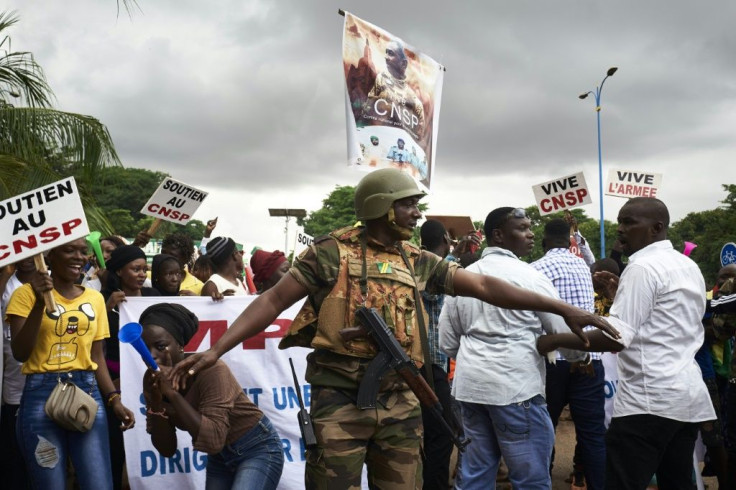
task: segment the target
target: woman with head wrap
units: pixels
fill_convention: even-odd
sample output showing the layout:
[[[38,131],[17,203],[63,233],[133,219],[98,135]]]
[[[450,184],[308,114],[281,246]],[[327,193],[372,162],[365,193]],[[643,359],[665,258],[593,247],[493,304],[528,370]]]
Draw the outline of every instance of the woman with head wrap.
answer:
[[[173,256],[165,254],[158,254],[152,258],[151,275],[152,286],[163,296],[178,296],[180,293],[180,288],[182,277],[181,271],[178,260]]]
[[[110,332],[110,337],[105,340],[105,359],[111,377],[117,388],[119,388],[120,366],[119,343],[118,335],[119,327],[119,304],[129,297],[142,296],[158,296],[159,292],[155,289],[142,286],[146,280],[147,264],[146,256],[142,249],[134,245],[124,245],[113,249],[106,263],[107,273],[105,288],[101,291],[106,301],[107,314]],[[112,417],[108,415],[108,420],[113,480],[116,489],[121,488],[123,468],[125,457],[122,433],[112,422]]]
[[[216,237],[207,243],[206,256],[210,259],[214,272],[209,278],[202,289],[201,296],[210,296],[217,301],[224,296],[242,296],[247,295],[247,291],[242,282],[243,262],[241,253],[237,250],[235,242],[231,238],[225,237]]]
[[[269,252],[261,250],[256,250],[252,256],[250,262],[250,266],[253,271],[254,275],[253,279],[259,294],[274,286],[281,278],[284,275],[288,272],[290,265],[283,253],[279,251]]]
[[[107,282],[102,291],[105,298],[110,328],[110,337],[106,343],[106,356],[112,379],[119,378],[119,351],[118,334],[119,322],[118,307],[121,302],[125,301],[127,297],[144,296],[156,296],[160,295],[156,289],[142,286],[146,282],[147,263],[146,256],[142,249],[133,245],[124,245],[113,250],[107,263]]]
[[[206,473],[206,488],[223,488],[263,490],[277,488],[284,462],[280,437],[269,420],[249,399],[225,363],[218,361],[211,367],[199,372],[179,391],[173,389],[168,377],[172,367],[184,358],[184,348],[198,329],[198,318],[182,305],[163,303],[150,306],[141,315],[139,321],[143,326],[142,337],[159,367],[161,372],[146,371],[143,381],[143,392],[146,404],[147,430],[151,435],[153,444],[163,457],[173,457],[177,448],[176,428],[185,430],[191,434],[194,449],[208,454]]]
[[[114,386],[104,360],[103,345],[109,332],[104,300],[98,291],[76,284],[86,259],[87,245],[84,237],[51,249],[46,258],[52,275],[37,271],[28,282],[16,290],[11,298],[6,311],[11,330],[13,356],[23,362],[22,371],[26,376],[25,386],[18,411],[17,434],[30,479],[29,487],[47,489],[63,487],[67,474],[67,459],[71,459],[80,488],[113,489],[108,438],[108,422],[104,407],[109,407],[116,431],[132,427],[135,415],[121,403],[120,393]],[[73,383],[96,400],[98,407],[92,427],[88,432],[79,432],[61,427],[44,413],[45,404],[60,377]],[[55,313],[47,314],[42,297],[45,292],[51,292],[57,305]]]

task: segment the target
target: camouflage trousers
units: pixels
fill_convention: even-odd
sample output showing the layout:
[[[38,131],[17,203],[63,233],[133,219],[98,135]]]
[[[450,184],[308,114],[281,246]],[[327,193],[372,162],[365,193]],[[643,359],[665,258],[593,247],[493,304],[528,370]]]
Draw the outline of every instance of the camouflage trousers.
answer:
[[[307,489],[325,490],[330,489],[360,489],[363,464],[367,464],[368,482],[371,489],[413,490],[422,488],[422,468],[420,456],[420,446],[423,432],[420,405],[415,395],[410,390],[379,393],[377,408],[361,410],[356,407],[353,393],[332,388],[312,386],[311,414],[319,447],[307,451],[306,460],[305,483]]]

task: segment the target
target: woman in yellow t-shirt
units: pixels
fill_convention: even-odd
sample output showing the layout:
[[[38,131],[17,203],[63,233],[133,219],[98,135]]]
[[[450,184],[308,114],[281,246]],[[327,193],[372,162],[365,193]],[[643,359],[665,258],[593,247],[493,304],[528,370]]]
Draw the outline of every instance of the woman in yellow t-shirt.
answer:
[[[111,406],[124,431],[134,425],[134,414],[121,403],[119,391],[115,390],[105,363],[103,348],[104,339],[110,335],[104,300],[100,292],[75,284],[86,260],[87,242],[82,238],[52,249],[47,258],[52,275],[37,273],[11,297],[6,314],[11,327],[13,357],[23,362],[22,371],[26,379],[18,415],[17,436],[34,488],[63,489],[66,481],[66,460],[70,457],[81,488],[111,489],[112,485],[106,417],[103,403]],[[93,427],[85,433],[64,429],[46,416],[44,409],[45,403],[59,379],[70,381],[92,396],[99,404]],[[43,292],[51,290],[57,304],[57,311],[49,314],[44,307]]]

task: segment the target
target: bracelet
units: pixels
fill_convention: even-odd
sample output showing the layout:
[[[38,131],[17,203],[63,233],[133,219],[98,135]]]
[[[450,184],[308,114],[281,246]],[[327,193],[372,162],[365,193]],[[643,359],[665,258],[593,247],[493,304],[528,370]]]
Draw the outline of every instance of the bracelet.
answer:
[[[164,419],[168,419],[169,418],[167,414],[166,413],[166,409],[164,408],[159,412],[153,410],[149,407],[147,407],[146,414],[149,415],[153,415],[161,417]]]
[[[117,398],[121,398],[121,395],[118,393],[115,393],[111,394],[107,401],[107,406],[110,407],[115,399]]]
[[[109,392],[106,396],[106,403],[108,407],[111,406],[112,403],[115,398],[120,398],[121,396],[121,391],[119,390],[115,390],[111,392]]]

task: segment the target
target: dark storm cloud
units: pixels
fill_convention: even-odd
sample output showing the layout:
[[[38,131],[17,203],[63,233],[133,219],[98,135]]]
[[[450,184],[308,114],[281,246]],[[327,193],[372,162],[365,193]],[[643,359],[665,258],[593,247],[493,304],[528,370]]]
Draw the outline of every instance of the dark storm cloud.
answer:
[[[578,100],[577,94],[595,89],[609,66],[620,66],[619,72],[605,84],[601,117],[604,160],[609,164],[632,169],[677,157],[679,165],[711,163],[700,171],[709,172],[732,157],[736,67],[732,61],[736,40],[731,24],[736,7],[727,1],[706,7],[686,1],[618,2],[588,1],[395,2],[323,1],[308,2],[176,1],[140,2],[144,13],[114,21],[114,9],[99,5],[67,4],[45,12],[16,0],[23,22],[31,22],[22,46],[37,53],[66,109],[95,115],[109,126],[125,165],[161,170],[201,186],[260,192],[273,186],[281,190],[323,187],[326,194],[337,183],[354,183],[360,177],[346,168],[343,73],[340,61],[343,19],[336,12],[340,6],[404,39],[446,66],[438,143],[438,175],[497,176],[527,192],[529,185],[580,170],[597,171],[596,118],[592,99]],[[51,25],[61,13],[71,16],[76,8],[95,18],[95,23],[83,28],[55,23],[53,34],[43,34],[40,25]],[[665,177],[665,187],[681,184]]]

